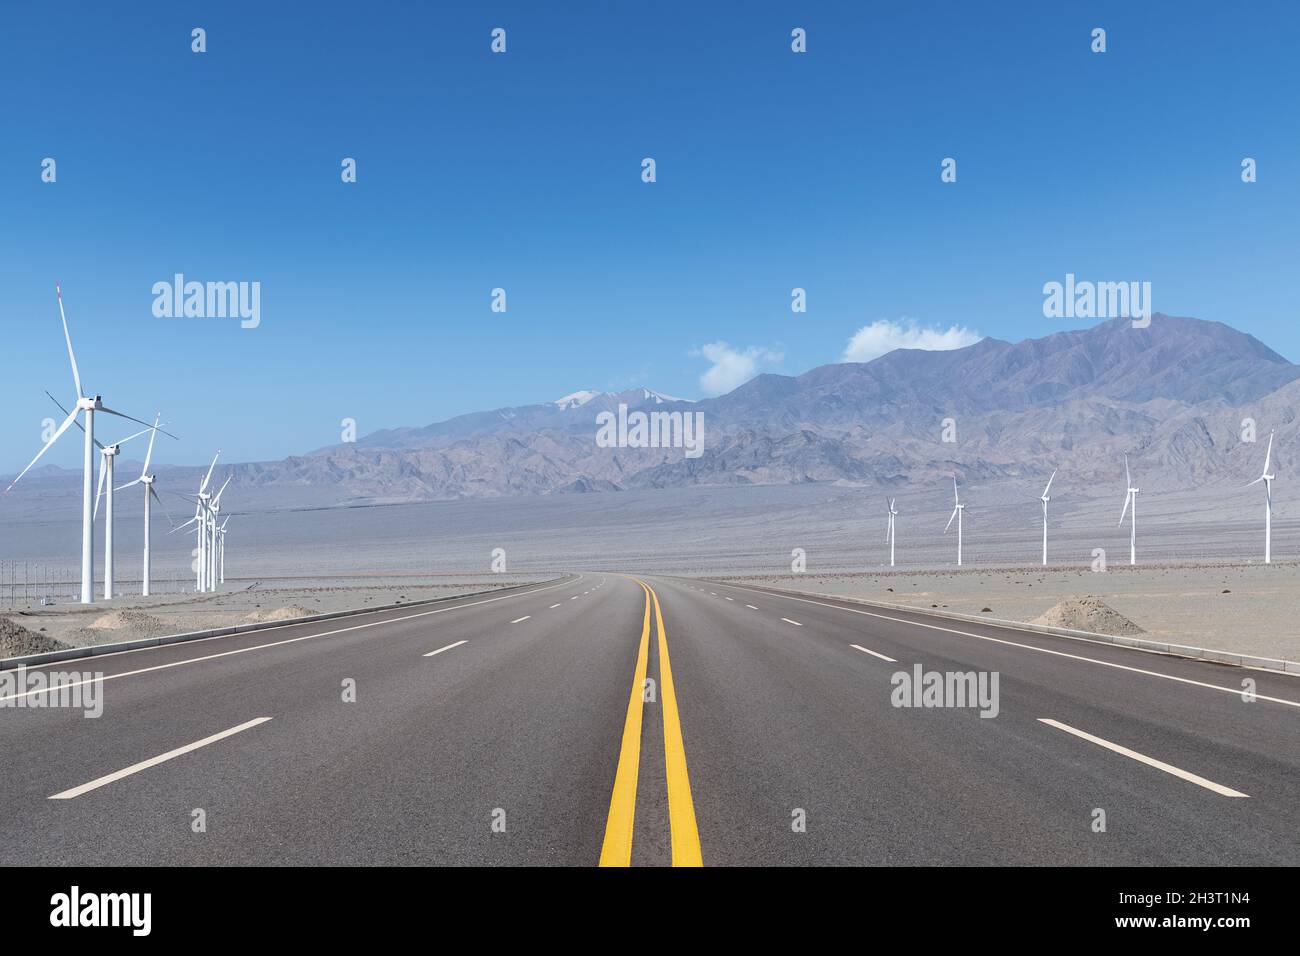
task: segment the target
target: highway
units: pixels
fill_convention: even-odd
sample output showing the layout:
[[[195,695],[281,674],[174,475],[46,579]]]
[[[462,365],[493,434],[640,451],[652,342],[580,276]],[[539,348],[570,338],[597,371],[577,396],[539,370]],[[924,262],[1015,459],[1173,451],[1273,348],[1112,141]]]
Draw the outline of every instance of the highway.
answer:
[[[34,708],[0,694],[0,864],[7,865],[922,865],[1275,865],[1300,863],[1300,677],[1211,664],[1009,628],[699,580],[589,572],[539,586],[43,666],[28,671],[103,671],[103,716],[92,720],[71,708]],[[922,672],[998,674],[996,706],[899,707],[894,674]]]

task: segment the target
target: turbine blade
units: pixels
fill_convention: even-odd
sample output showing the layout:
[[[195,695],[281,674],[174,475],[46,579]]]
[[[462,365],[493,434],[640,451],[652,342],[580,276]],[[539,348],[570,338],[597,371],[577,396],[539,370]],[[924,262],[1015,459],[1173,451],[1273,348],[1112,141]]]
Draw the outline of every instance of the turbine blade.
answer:
[[[1125,454],[1126,483],[1126,487],[1131,488],[1132,484],[1131,475],[1129,467],[1128,456]]]
[[[951,515],[948,523],[945,527],[944,532],[945,534],[951,525],[953,520],[958,516],[959,509],[955,508]]]
[[[47,395],[56,406],[66,415],[71,414],[68,409],[63,406],[52,394],[46,391]],[[106,447],[97,437],[93,440],[95,446],[102,450]],[[84,432],[84,426],[78,421],[73,420],[78,429]]]
[[[174,523],[169,511],[154,488],[150,484],[149,489],[149,493],[162,509],[170,524],[174,527]]]
[[[1271,482],[1265,482],[1267,508],[1270,515],[1272,510],[1271,499]]]
[[[156,438],[160,416],[160,411],[156,416],[145,458],[141,474],[142,477],[147,474],[152,452]]]
[[[200,486],[199,493],[202,494],[206,489],[220,453],[220,448],[215,455],[211,464],[208,472]]]
[[[115,487],[114,491],[120,491],[140,483],[143,478],[139,478]]]
[[[141,420],[117,411],[101,404],[96,410],[102,412],[126,419],[146,426],[146,430],[151,427],[150,423]]]
[[[61,288],[56,281],[56,290],[64,333],[76,390],[79,398],[84,398],[85,394],[82,388],[79,373],[71,340],[61,295]]]
[[[197,522],[199,518],[191,518],[183,524],[173,527],[169,534],[182,530]]]
[[[150,432],[153,430],[151,426],[130,435],[113,443],[116,445],[121,445],[135,438]]]
[[[1116,526],[1121,525],[1127,513],[1130,500],[1132,495],[1126,492],[1126,495],[1124,504],[1119,521]]]
[[[230,482],[233,476],[228,476],[218,492],[214,497],[211,504],[214,508],[218,504],[222,494]]]
[[[1268,473],[1271,460],[1271,448],[1273,441],[1274,433],[1270,431],[1270,435],[1263,472],[1264,474]]]
[[[1254,485],[1264,481],[1263,475],[1250,482],[1244,487],[1250,487]]]
[[[73,410],[61,425],[23,471],[12,481],[6,489],[6,495],[16,484],[36,463],[76,419],[77,410]]]
[[[47,390],[45,392],[50,399],[63,413],[66,417],[71,412],[65,407]]]
[[[100,498],[103,492],[104,483],[107,470],[104,456],[101,455],[100,466],[94,508],[92,514],[92,518],[97,518],[97,514],[99,505]]]
[[[1049,494],[1051,485],[1057,472],[1058,471],[1054,470],[1044,490],[1043,495],[1045,497]]]

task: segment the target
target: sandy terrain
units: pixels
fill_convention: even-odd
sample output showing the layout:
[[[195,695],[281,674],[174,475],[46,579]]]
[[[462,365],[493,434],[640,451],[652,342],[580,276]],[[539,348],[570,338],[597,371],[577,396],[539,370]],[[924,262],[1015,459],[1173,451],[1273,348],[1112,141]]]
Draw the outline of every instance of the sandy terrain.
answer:
[[[1300,662],[1300,562],[1270,565],[1121,567],[1099,573],[1076,569],[988,569],[906,572],[803,574],[731,577],[711,576],[721,580],[908,605],[1025,622],[1034,621],[1061,601],[1092,595],[1134,623],[1155,640]]]
[[[1143,488],[1137,570],[1128,568],[1129,528],[1117,525],[1123,495],[1087,500],[1058,479],[1052,504],[1049,572],[1035,565],[1041,548],[1041,487],[1014,480],[968,487],[963,572],[955,572],[955,535],[942,533],[951,509],[951,489],[940,484],[898,489],[897,570],[887,570],[883,493],[877,488],[835,484],[675,489],[297,511],[235,511],[227,546],[227,596],[200,602],[190,593],[192,537],[166,534],[160,517],[153,538],[154,588],[167,593],[146,603],[129,595],[137,593],[142,529],[126,501],[116,526],[118,607],[163,618],[165,632],[229,624],[247,614],[290,606],[322,610],[414,599],[505,582],[490,571],[498,555],[505,555],[509,576],[549,577],[556,570],[619,570],[645,574],[742,575],[790,586],[1027,621],[1043,615],[1062,599],[1093,595],[1158,640],[1300,660],[1300,521],[1280,494],[1273,524],[1274,566],[1261,567],[1262,524],[1257,497]],[[85,613],[75,603],[81,520],[76,506],[34,500],[0,507],[0,616],[84,642],[100,635],[79,633],[110,608],[102,603]],[[57,605],[35,621],[17,612],[39,606],[40,582],[50,578]],[[1098,550],[1105,550],[1110,571],[1094,574],[1090,569]],[[789,574],[796,553],[806,559],[806,575]],[[156,625],[138,619],[122,631],[142,632]],[[102,542],[97,540],[97,571],[102,574]],[[253,599],[230,596],[251,586]]]
[[[391,579],[369,583],[353,582],[321,587],[253,586],[202,596],[195,594],[172,594],[117,599],[111,605],[103,601],[87,608],[67,599],[51,606],[29,605],[0,609],[0,657],[58,649],[62,646],[82,646],[158,636],[259,621],[284,620],[307,615],[417,601],[482,591],[545,580],[554,574],[523,575],[485,574],[472,576],[449,576],[432,581],[429,575],[407,580]],[[16,632],[5,620],[27,632]]]

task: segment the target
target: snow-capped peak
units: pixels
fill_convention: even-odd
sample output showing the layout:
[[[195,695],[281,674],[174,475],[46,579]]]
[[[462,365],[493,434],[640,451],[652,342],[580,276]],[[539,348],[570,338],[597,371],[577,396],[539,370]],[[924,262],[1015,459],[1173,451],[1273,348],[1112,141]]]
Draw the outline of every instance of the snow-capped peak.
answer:
[[[593,390],[582,390],[572,393],[554,401],[554,404],[561,410],[566,410],[581,407],[602,394],[601,392]]]
[[[603,396],[614,397],[620,397],[626,401],[635,393],[634,391],[618,392],[603,392],[596,390],[580,390],[556,400],[552,403],[560,410],[569,410],[581,407],[595,399]],[[642,387],[640,391],[642,400],[656,404],[679,402],[693,402],[694,400],[677,398]]]
[[[672,402],[692,402],[695,400],[684,399],[671,396],[648,389],[643,388],[642,391],[645,398],[654,400],[656,404]]]

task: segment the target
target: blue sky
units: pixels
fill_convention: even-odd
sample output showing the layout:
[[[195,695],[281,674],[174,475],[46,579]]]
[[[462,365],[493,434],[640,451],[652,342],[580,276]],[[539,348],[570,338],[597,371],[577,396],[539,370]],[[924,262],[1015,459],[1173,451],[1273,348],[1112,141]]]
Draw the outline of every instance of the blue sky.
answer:
[[[6,352],[0,470],[19,469],[37,449],[46,389],[71,396],[53,286],[61,280],[84,380],[109,403],[146,418],[159,407],[183,440],[159,450],[163,461],[200,463],[219,445],[229,461],[274,458],[339,441],[340,418],[355,417],[360,431],[426,423],[464,412],[554,398],[580,388],[649,387],[694,398],[750,367],[793,373],[840,359],[855,331],[879,319],[1018,339],[1084,323],[1042,317],[1042,283],[1065,277],[1151,281],[1156,310],[1225,321],[1300,361],[1300,328],[1290,287],[1299,260],[1300,136],[1295,119],[1300,16],[1294,3],[595,3],[443,4],[375,1],[360,5],[220,3],[9,5],[0,37],[0,312]],[[232,319],[154,318],[151,287],[179,271],[191,279],[260,281],[262,325],[244,330]],[[77,443],[65,440],[50,459],[75,466]],[[508,53],[489,53],[490,29],[506,28]],[[790,30],[807,28],[809,53],[790,52]],[[808,313],[789,311],[792,287],[808,289]],[[358,160],[358,183],[340,183],[342,157]],[[1259,182],[1240,182],[1242,157],[1257,158]],[[508,313],[489,311],[491,288],[506,288]],[[190,52],[192,27],[207,29],[208,53]],[[940,183],[940,160],[957,159],[958,182]],[[1089,51],[1094,26],[1107,29],[1108,52]],[[56,158],[58,182],[40,182],[42,158]],[[658,182],[640,182],[644,156],[656,158]]]

